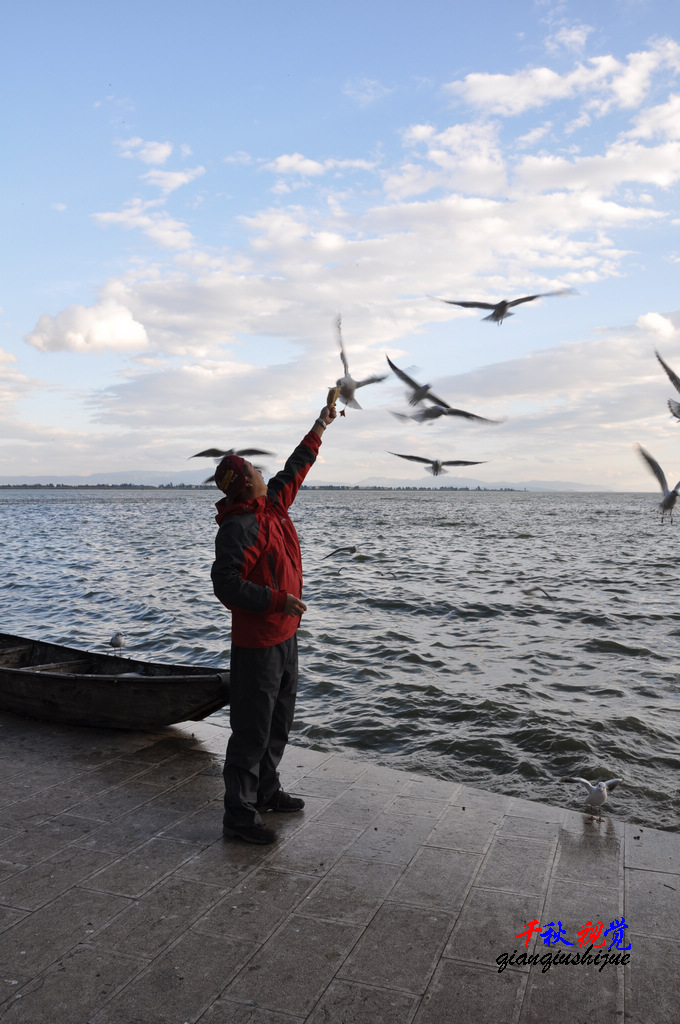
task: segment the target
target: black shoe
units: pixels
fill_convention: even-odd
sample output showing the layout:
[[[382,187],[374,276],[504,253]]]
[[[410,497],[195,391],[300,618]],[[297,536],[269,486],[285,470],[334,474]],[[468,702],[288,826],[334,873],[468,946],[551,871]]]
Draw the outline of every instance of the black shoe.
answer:
[[[266,801],[257,805],[257,810],[261,812],[296,812],[300,811],[304,808],[305,804],[303,799],[291,796],[280,789]]]
[[[263,845],[271,844],[277,841],[277,835],[275,831],[260,824],[246,826],[231,826],[223,825],[223,836],[231,838],[239,838],[246,842]]]

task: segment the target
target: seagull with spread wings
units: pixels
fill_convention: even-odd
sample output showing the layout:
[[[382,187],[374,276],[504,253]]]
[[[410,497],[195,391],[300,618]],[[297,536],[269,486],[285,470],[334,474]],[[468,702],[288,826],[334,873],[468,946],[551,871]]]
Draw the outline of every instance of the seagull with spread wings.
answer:
[[[217,463],[223,458],[229,455],[235,455],[244,458],[256,455],[274,455],[271,452],[255,448],[250,448],[222,450],[217,448],[210,448],[191,456],[191,458],[200,457],[210,457],[215,459]],[[214,482],[215,478],[213,474],[202,483],[209,483]]]
[[[574,289],[567,288],[545,293],[539,293],[510,300],[505,300],[495,303],[472,301],[465,301],[447,300],[440,297],[432,296],[445,303],[466,308],[488,309],[492,311],[489,315],[483,318],[484,321],[496,322],[500,326],[504,319],[515,314],[511,313],[509,308],[543,297],[574,294]]]
[[[481,464],[483,463],[479,461],[453,460],[434,460],[419,456],[396,453],[390,451],[389,453],[404,459],[425,464],[428,472],[435,476],[447,473],[445,466],[467,466]]]
[[[597,808],[599,813],[598,821],[603,820],[601,816],[601,809],[603,804],[607,801],[609,794],[623,779],[612,779],[605,782],[599,781],[596,783],[592,783],[585,779],[580,777],[569,777],[561,780],[563,782],[576,782],[584,785],[588,792],[586,804],[591,808],[590,820],[594,820],[594,809]]]
[[[669,490],[665,474],[656,460],[642,446],[638,445],[638,449],[640,454],[656,478],[660,486],[663,493],[663,497],[659,505],[662,521],[666,513],[668,513],[672,524],[672,512],[677,501],[680,485],[680,479],[672,490]]]
[[[431,391],[431,384],[421,385],[399,368],[386,356],[389,365],[398,378],[405,383],[412,393],[408,403],[414,407],[425,401],[432,402],[432,406],[425,406],[411,417],[404,414],[393,414],[401,418],[409,418],[421,422],[434,419],[444,415],[449,416],[457,416],[472,420],[484,422],[497,422],[457,408],[453,408],[442,399],[435,396]]]
[[[387,375],[373,375],[361,381],[354,380],[350,373],[342,338],[341,323],[341,316],[337,315],[336,324],[340,349],[340,354],[344,370],[344,375],[336,381],[336,386],[340,388],[339,399],[347,406],[357,409],[362,409],[355,397],[356,390],[369,384],[383,381]]]
[[[680,391],[680,379],[662,358],[657,350],[655,353],[659,362],[665,371],[670,381],[679,393]],[[668,403],[668,407],[671,413],[675,418],[680,419],[680,403],[669,398]]]

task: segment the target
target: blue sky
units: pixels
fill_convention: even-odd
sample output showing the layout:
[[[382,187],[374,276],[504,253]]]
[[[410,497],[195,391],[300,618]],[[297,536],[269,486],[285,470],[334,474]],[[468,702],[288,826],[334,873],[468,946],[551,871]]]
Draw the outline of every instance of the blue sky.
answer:
[[[503,421],[493,427],[450,418],[423,425],[390,414],[409,411],[404,387],[394,376],[357,392],[362,410],[349,409],[328,434],[313,480],[353,483],[376,477],[423,480],[422,466],[390,456],[392,450],[432,458],[481,460],[473,474],[482,481],[565,480],[629,490],[657,489],[633,448],[638,441],[651,451],[674,479],[680,475],[677,429],[665,402],[675,394],[654,356],[655,348],[680,373],[679,231],[680,125],[680,18],[671,2],[535,3],[258,3],[25,3],[5,11],[0,57],[4,151],[1,203],[4,238],[0,298],[0,477],[130,471],[186,472],[188,456],[204,447],[258,446],[274,452],[266,468],[274,472],[314,418],[342,369],[333,321],[340,312],[350,372],[357,378],[388,371],[385,355],[455,406]],[[431,297],[492,301],[565,288],[576,294],[524,304],[500,327],[482,321],[483,310],[462,310]]]

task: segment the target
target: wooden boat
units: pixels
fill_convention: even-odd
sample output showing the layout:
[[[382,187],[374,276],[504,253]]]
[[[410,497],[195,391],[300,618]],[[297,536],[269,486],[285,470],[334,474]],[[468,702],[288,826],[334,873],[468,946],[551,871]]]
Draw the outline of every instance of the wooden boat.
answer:
[[[229,673],[208,668],[157,664],[114,655],[86,652],[51,643],[0,633],[0,709],[39,719],[82,726],[139,730],[153,730],[184,721],[198,721],[226,705],[229,699]]]

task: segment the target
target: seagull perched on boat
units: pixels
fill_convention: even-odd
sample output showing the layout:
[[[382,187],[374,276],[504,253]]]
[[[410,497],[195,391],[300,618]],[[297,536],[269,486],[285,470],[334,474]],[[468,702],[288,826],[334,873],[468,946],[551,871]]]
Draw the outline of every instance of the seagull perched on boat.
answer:
[[[665,371],[670,381],[679,393],[680,391],[680,379],[656,351],[655,353],[658,360]],[[680,419],[680,403],[674,400],[670,399],[668,401],[668,407],[671,413],[675,418]]]
[[[471,420],[486,422],[497,422],[448,405],[444,400],[435,396],[431,391],[431,384],[420,385],[404,371],[399,368],[386,356],[388,363],[394,372],[411,390],[411,396],[408,404],[415,406],[425,401],[431,402],[432,406],[425,406],[409,417],[404,414],[394,413],[398,418],[406,419],[410,418],[420,422],[432,420],[444,415],[451,416],[459,416]]]
[[[434,296],[430,296],[446,303],[466,308],[490,309],[492,312],[482,320],[496,322],[500,326],[504,319],[515,314],[509,311],[511,307],[543,297],[574,294],[574,289],[568,288],[544,293],[539,293],[510,300],[505,300],[495,303],[491,303],[475,301],[464,301],[448,300]]]
[[[373,375],[361,381],[357,381],[353,379],[350,373],[348,363],[343,344],[341,328],[341,317],[339,314],[336,319],[336,325],[340,350],[340,354],[344,370],[344,375],[336,381],[336,385],[340,390],[339,398],[347,406],[357,409],[362,409],[355,397],[356,390],[369,384],[380,382],[386,379],[386,375]]]
[[[666,513],[668,513],[672,524],[672,511],[677,501],[680,485],[680,479],[672,490],[669,490],[665,474],[658,463],[642,446],[638,445],[639,452],[655,476],[663,492],[663,498],[659,505],[659,509],[661,513],[662,521]]]
[[[428,472],[435,476],[446,473],[445,466],[468,466],[470,465],[483,464],[479,461],[451,460],[434,460],[418,456],[389,452],[389,453],[401,458],[425,464]]]
[[[599,812],[598,822],[603,820],[601,816],[601,809],[603,804],[607,801],[609,794],[623,779],[612,779],[605,782],[599,781],[596,783],[592,783],[585,779],[580,777],[568,777],[561,780],[563,782],[574,782],[579,783],[585,786],[588,792],[588,797],[586,803],[591,809],[590,821],[594,819],[594,809],[597,808]]]
[[[117,630],[112,636],[108,643],[113,648],[116,650],[119,650],[123,648],[125,644],[125,639],[123,633]]]

